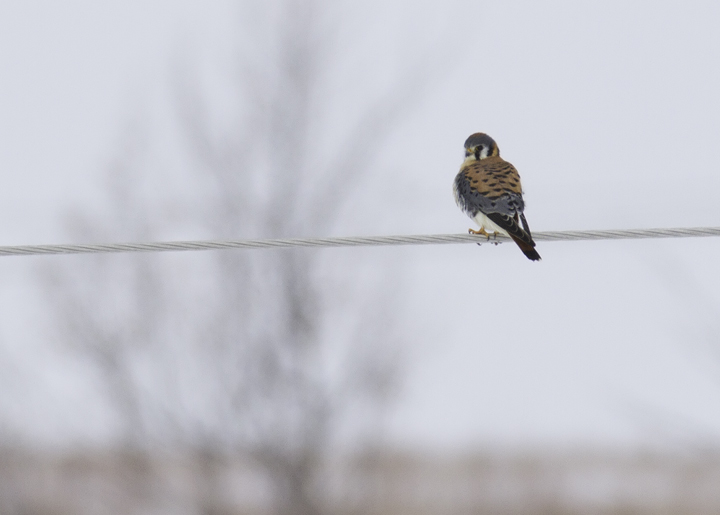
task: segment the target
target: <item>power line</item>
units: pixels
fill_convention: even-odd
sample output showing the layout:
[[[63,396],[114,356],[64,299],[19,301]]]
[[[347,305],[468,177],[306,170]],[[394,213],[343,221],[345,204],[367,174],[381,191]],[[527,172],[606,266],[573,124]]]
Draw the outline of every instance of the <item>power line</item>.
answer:
[[[143,252],[182,251],[307,247],[342,247],[474,243],[488,243],[488,239],[483,236],[466,234],[446,234],[442,235],[412,235],[390,236],[277,239],[253,240],[178,241],[170,242],[49,245],[0,246],[0,256],[111,253]],[[536,241],[564,241],[669,238],[703,237],[720,236],[720,227],[707,227],[705,228],[684,228],[621,230],[536,232],[532,234]],[[489,243],[502,243],[511,240],[507,237],[499,235],[490,239]]]

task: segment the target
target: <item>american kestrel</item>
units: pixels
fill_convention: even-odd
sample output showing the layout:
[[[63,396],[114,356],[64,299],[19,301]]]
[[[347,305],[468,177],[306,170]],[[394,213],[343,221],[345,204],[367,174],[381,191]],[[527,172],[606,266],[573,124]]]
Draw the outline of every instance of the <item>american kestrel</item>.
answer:
[[[515,167],[500,157],[498,146],[492,138],[483,133],[474,133],[465,142],[465,159],[454,181],[454,196],[459,207],[480,226],[479,232],[469,228],[471,234],[481,234],[490,237],[489,232],[507,235],[517,244],[528,259],[535,261],[542,259],[536,250],[527,221],[523,213],[524,207],[520,177]]]

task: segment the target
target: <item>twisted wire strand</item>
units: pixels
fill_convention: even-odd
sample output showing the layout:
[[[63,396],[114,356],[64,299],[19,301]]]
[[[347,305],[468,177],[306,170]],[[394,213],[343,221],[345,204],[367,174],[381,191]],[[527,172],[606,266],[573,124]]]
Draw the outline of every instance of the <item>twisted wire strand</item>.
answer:
[[[354,237],[305,238],[250,240],[171,241],[165,242],[49,245],[0,246],[0,256],[111,253],[185,251],[233,249],[287,248],[294,247],[341,247],[444,244],[475,243],[501,243],[511,241],[508,237],[500,235],[489,239],[485,236],[466,234],[441,234],[439,235],[410,235]],[[560,231],[536,232],[533,236],[536,241],[565,241],[700,237],[720,236],[720,227],[702,227],[696,228],[639,229],[633,230]]]

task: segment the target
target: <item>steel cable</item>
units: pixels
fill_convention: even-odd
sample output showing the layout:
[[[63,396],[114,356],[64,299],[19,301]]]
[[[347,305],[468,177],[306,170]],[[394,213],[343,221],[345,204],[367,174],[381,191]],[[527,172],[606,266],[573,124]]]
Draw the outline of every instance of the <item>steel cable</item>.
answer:
[[[440,234],[438,235],[410,235],[388,236],[308,238],[237,240],[181,241],[138,243],[76,244],[7,246],[0,246],[0,256],[112,253],[185,251],[236,249],[286,248],[299,247],[342,247],[478,243],[500,243],[511,241],[508,237],[499,235],[488,240],[486,236],[466,234]],[[566,241],[701,237],[720,236],[720,227],[702,227],[697,228],[642,229],[630,230],[560,231],[537,232],[533,233],[534,241]]]

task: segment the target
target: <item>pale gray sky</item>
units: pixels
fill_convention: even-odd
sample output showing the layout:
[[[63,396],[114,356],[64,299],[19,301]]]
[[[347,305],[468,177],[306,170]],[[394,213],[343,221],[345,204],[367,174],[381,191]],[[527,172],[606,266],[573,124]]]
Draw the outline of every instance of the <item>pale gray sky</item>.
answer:
[[[335,234],[457,233],[471,226],[454,204],[450,187],[462,157],[462,144],[469,133],[482,130],[497,139],[503,156],[518,167],[525,187],[528,219],[534,230],[595,229],[720,225],[720,212],[713,194],[720,186],[716,140],[720,132],[720,32],[720,6],[715,2],[383,2],[363,6],[338,4],[328,17],[342,24],[337,92],[328,92],[328,101],[352,114],[357,105],[347,101],[347,87],[361,95],[382,92],[388,76],[402,59],[437,67],[427,95],[391,139],[334,230]],[[717,265],[720,239],[699,240],[538,244],[543,262],[530,264],[514,246],[454,246],[330,251],[368,267],[390,258],[403,262],[403,310],[397,314],[411,348],[406,387],[391,416],[390,436],[402,444],[455,448],[494,445],[662,445],[695,441],[699,436],[720,445],[720,276]],[[102,176],[128,125],[141,118],[167,169],[175,149],[163,139],[174,62],[188,55],[212,91],[229,54],[243,39],[234,37],[233,12],[228,1],[33,2],[0,2],[0,244],[66,242],[59,216],[71,206],[96,206],[102,202]],[[0,259],[0,343],[9,373],[37,385],[31,397],[20,402],[8,392],[1,402],[27,428],[44,412],[56,417],[85,398],[73,365],[55,360],[39,337],[40,305],[31,293],[30,258]],[[174,227],[171,237],[200,238],[194,228]],[[27,432],[48,439],[43,426]],[[222,87],[214,101],[223,106]]]

